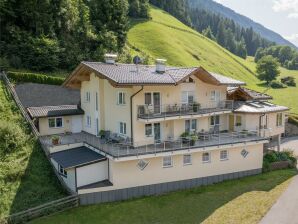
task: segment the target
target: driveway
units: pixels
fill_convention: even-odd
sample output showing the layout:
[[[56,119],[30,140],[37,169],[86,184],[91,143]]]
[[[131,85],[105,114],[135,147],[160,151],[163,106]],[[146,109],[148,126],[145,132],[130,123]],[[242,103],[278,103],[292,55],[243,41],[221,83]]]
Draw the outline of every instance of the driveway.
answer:
[[[298,224],[298,190],[297,192],[298,186],[298,175],[296,175],[292,181],[287,189],[281,196],[264,217],[261,221],[260,224]]]
[[[281,144],[281,150],[287,149],[291,149],[293,150],[295,155],[298,157],[298,136],[294,136],[296,137],[290,137],[282,139]]]

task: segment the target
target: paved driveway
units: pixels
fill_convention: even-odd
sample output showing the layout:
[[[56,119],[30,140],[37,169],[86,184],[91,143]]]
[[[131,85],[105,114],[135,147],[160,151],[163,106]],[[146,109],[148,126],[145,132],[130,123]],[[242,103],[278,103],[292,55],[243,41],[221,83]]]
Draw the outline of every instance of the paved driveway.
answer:
[[[294,150],[294,153],[297,157],[298,155],[298,136],[294,136],[296,137],[291,137],[282,139],[281,146],[281,150],[288,149],[290,149]]]
[[[298,175],[296,175],[293,180],[290,184],[288,188],[281,196],[261,221],[260,224],[298,224]]]

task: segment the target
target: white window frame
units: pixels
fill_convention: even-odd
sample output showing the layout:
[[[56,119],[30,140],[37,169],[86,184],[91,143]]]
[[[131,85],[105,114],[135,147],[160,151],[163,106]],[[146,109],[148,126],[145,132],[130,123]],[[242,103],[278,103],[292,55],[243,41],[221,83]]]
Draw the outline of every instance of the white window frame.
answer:
[[[90,103],[91,95],[89,91],[86,91],[85,94],[85,102],[86,102]]]
[[[65,127],[64,126],[64,124],[63,117],[50,117],[52,118],[48,118],[48,127],[51,128],[55,128],[56,129]],[[52,127],[50,125],[50,120],[53,119],[54,119],[54,125],[56,126]],[[61,119],[61,126],[57,126],[57,119]]]
[[[148,137],[152,137],[153,135],[153,126],[150,122],[150,124],[145,124],[145,136]],[[150,133],[147,133],[147,127],[149,127],[150,125],[151,131]]]
[[[127,133],[127,127],[126,122],[119,122],[119,128],[118,133],[121,135],[126,135]]]
[[[228,150],[221,150],[220,153],[220,161],[225,161],[229,159],[229,155]],[[223,155],[226,155],[226,157],[222,157],[223,154],[221,153],[226,153]]]
[[[118,91],[117,96],[117,105],[126,105],[126,92],[124,91]]]
[[[205,163],[210,163],[211,161],[211,153],[209,152],[203,152],[202,155],[202,162]],[[204,160],[204,155],[207,154],[208,154],[208,160]]]
[[[164,156],[162,160],[163,169],[164,168],[168,168],[173,167],[173,160],[172,156]],[[168,158],[170,160],[166,162],[171,162],[169,163],[165,163]]]
[[[198,124],[197,119],[188,119],[184,121],[185,125],[185,132],[187,132],[186,127],[187,126],[186,123],[189,122],[189,132],[196,132],[198,129],[197,124],[197,122]],[[197,127],[193,128],[193,122],[194,122],[195,120],[195,126]]]
[[[192,155],[190,154],[184,154],[183,157],[183,164],[184,166],[188,165],[192,165]],[[187,163],[185,159],[187,157],[188,157],[189,157],[189,161]]]
[[[58,173],[64,177],[67,178],[67,172],[64,168],[64,167],[59,164],[58,165]]]
[[[91,117],[92,116],[88,115],[86,117],[86,127],[91,128]]]
[[[195,92],[193,91],[182,91],[181,94],[181,103],[183,104],[187,104],[194,103],[195,101]],[[189,97],[191,96],[193,97],[193,101],[192,99],[193,102],[190,102]]]
[[[283,113],[279,112],[278,114],[277,112],[276,119],[276,126],[278,127],[282,127],[283,125]]]
[[[220,115],[213,115],[211,116],[210,117],[210,126],[212,126],[212,127],[217,125],[220,125],[220,120],[221,122]],[[218,124],[216,122],[216,117],[219,117],[218,122]],[[214,117],[214,124],[212,124],[212,117]]]
[[[218,90],[212,90],[210,93],[210,100],[213,101],[220,100],[220,91]]]

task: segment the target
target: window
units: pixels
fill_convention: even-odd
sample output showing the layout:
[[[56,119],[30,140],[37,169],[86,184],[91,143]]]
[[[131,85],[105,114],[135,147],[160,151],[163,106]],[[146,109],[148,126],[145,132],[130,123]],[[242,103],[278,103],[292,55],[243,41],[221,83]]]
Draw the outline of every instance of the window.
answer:
[[[211,116],[210,119],[210,125],[213,126],[221,124],[220,123],[220,116],[218,115],[214,115],[216,116]]]
[[[213,90],[212,92],[211,90],[210,97],[211,102],[212,101],[216,101],[220,99],[220,92],[215,90]]]
[[[173,163],[172,165],[172,156],[166,156],[164,157],[163,158],[163,166],[164,168],[168,167],[172,167]]]
[[[50,128],[59,128],[63,127],[63,119],[61,118],[50,118],[48,119],[49,127]]]
[[[117,103],[119,105],[125,105],[126,103],[126,96],[125,92],[118,92],[118,96]]]
[[[91,118],[88,114],[86,117],[86,125],[87,127],[91,127]]]
[[[276,126],[282,126],[282,113],[277,113]]]
[[[236,122],[235,126],[242,126],[242,117],[238,115],[236,117]]]
[[[194,103],[194,92],[192,91],[182,91],[181,98],[181,102],[185,104],[189,104]]]
[[[227,150],[224,150],[220,151],[220,160],[225,161],[223,160],[228,160],[228,151]]]
[[[59,163],[58,168],[58,170],[59,174],[60,174],[65,177],[67,178],[67,172]]]
[[[119,122],[119,133],[125,135],[126,135],[126,123],[124,122]]]
[[[151,93],[145,93],[145,104],[148,105],[152,105],[152,97]]]
[[[191,119],[193,120],[185,120],[185,132],[195,132],[197,129],[197,120],[195,119]]]
[[[96,98],[95,101],[96,99],[95,105],[96,103],[96,111],[98,111],[98,93],[96,91]]]
[[[210,153],[206,152],[202,154],[202,159],[203,163],[207,163],[210,162]]]
[[[192,158],[190,154],[186,154],[188,155],[183,155],[183,165],[191,165],[192,163]]]
[[[152,135],[152,124],[145,124],[145,134],[147,137],[151,137]]]
[[[85,100],[86,102],[90,102],[90,92],[87,91],[85,94]]]

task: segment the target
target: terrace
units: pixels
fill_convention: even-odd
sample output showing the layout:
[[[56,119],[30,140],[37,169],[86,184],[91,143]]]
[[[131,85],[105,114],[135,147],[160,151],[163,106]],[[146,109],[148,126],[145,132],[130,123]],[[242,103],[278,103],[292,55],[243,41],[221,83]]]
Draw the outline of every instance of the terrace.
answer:
[[[244,131],[240,132],[221,133],[215,134],[203,134],[199,136],[197,140],[178,138],[174,140],[169,139],[156,142],[152,143],[153,142],[115,143],[109,143],[105,140],[85,132],[70,134],[63,134],[59,135],[59,145],[68,145],[78,143],[85,143],[115,158],[125,157],[132,156],[137,156],[149,154],[153,154],[165,152],[169,152],[181,150],[188,150],[190,151],[196,149],[201,148],[202,150],[208,147],[214,147],[235,144],[252,142],[266,140],[266,138],[259,136],[258,132],[254,131]],[[41,136],[40,139],[41,143],[49,149],[52,147],[55,148],[52,142],[51,136]]]
[[[161,118],[169,120],[174,119],[177,117],[194,116],[192,117],[207,115],[213,113],[228,113],[232,111],[233,105],[233,101],[229,100],[223,101],[213,101],[203,104],[196,103],[176,104],[166,104],[154,106],[155,105],[138,105],[137,107],[138,115],[138,119],[145,120],[157,119]]]

